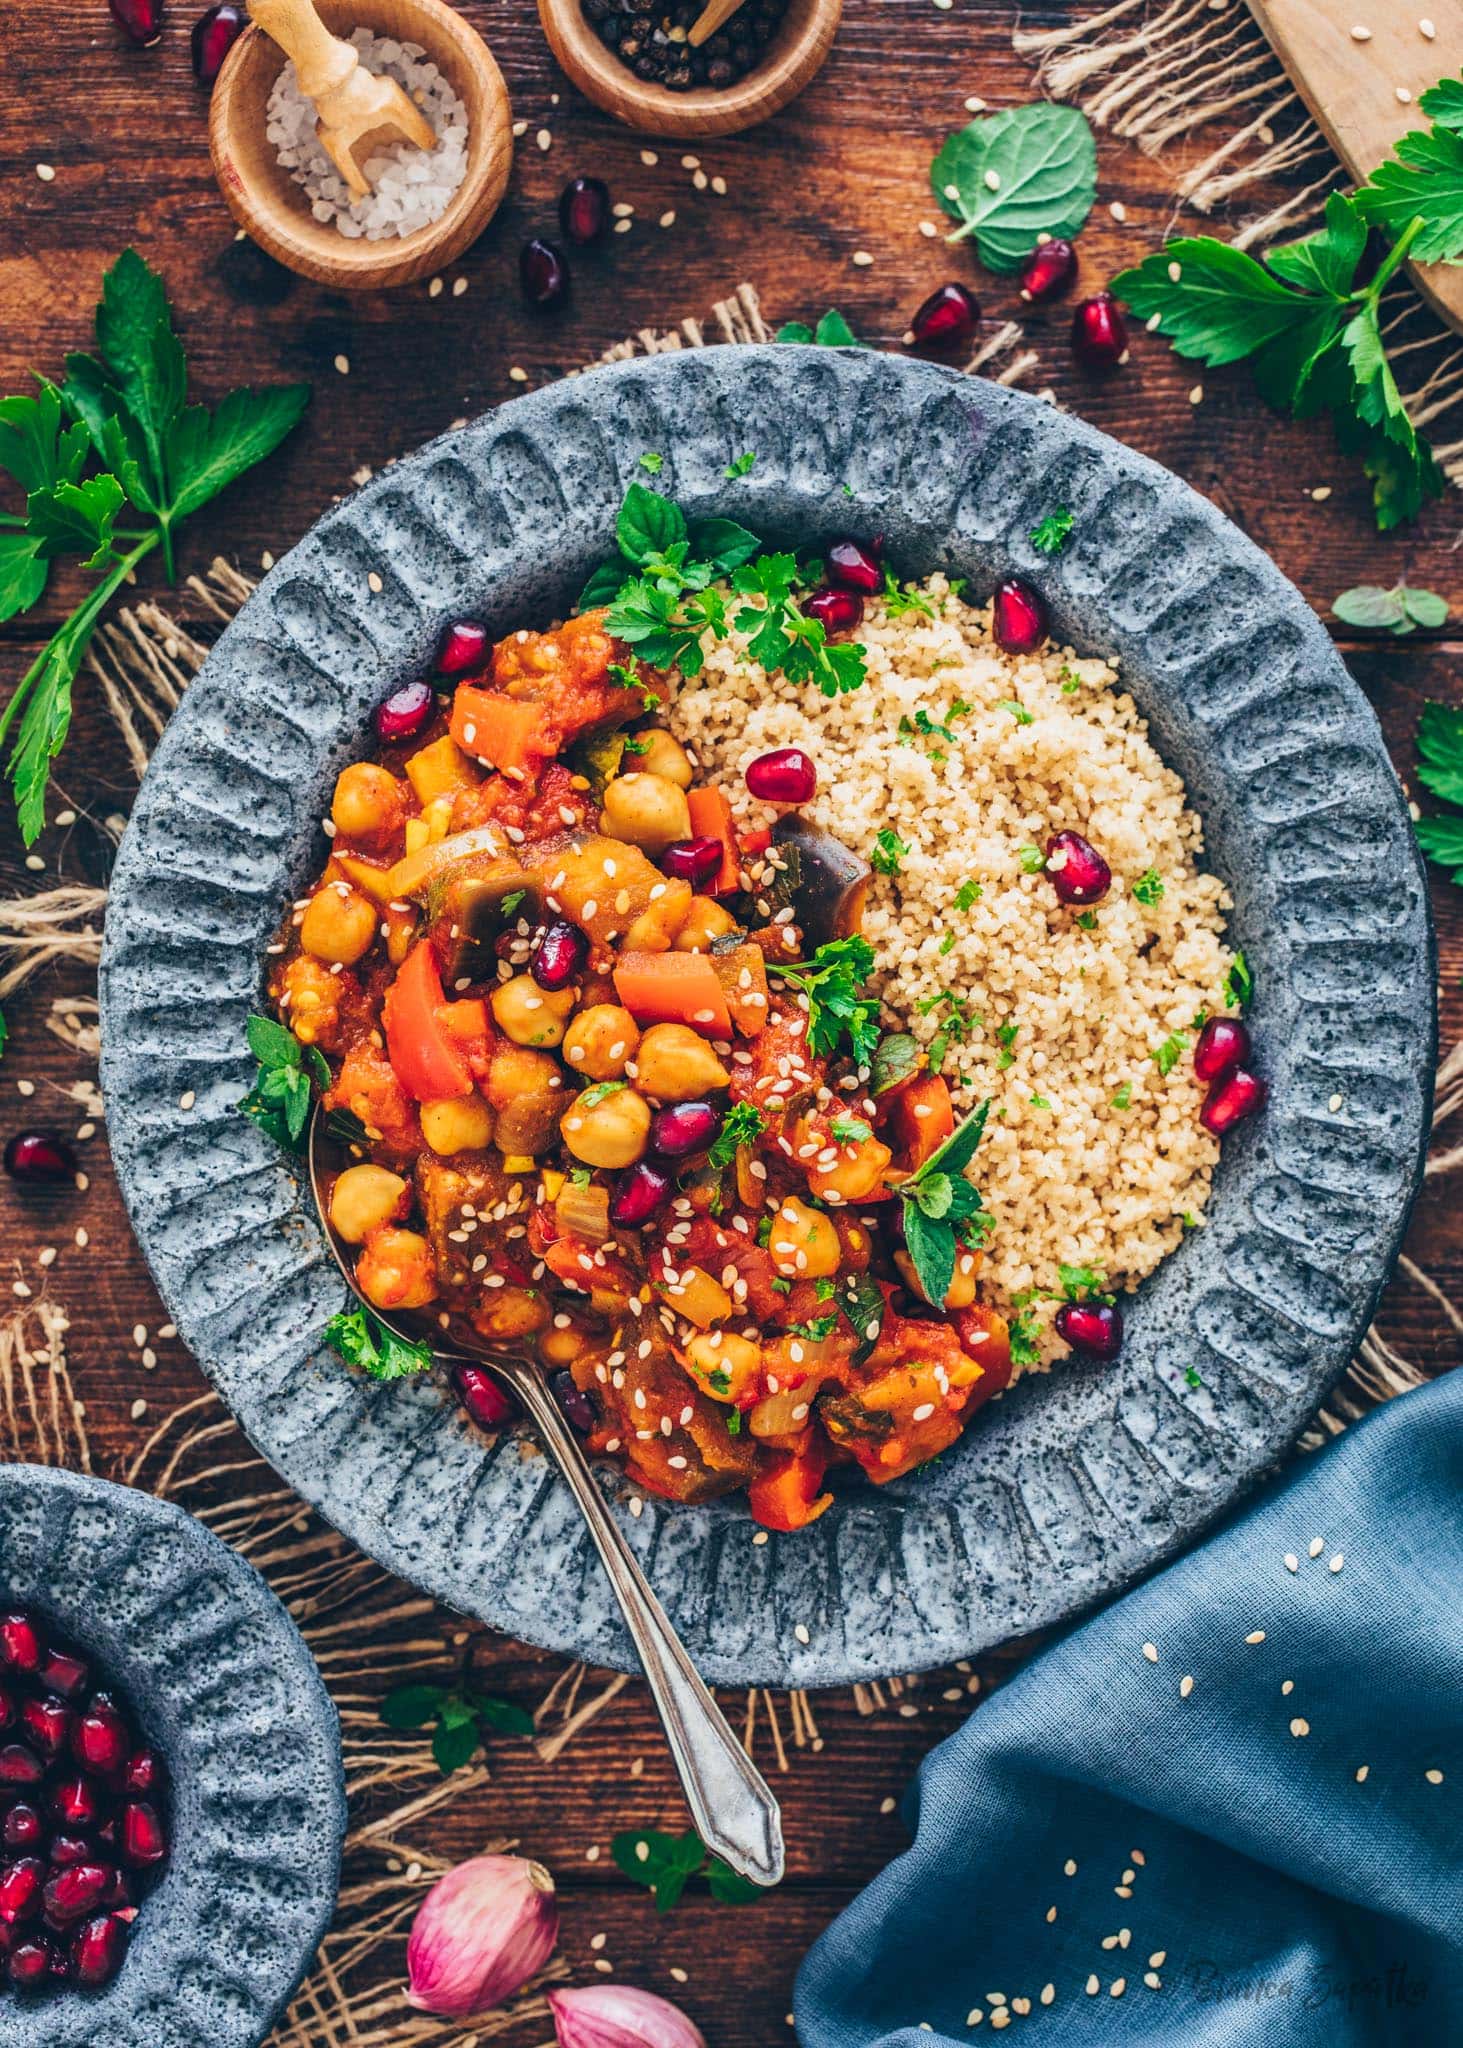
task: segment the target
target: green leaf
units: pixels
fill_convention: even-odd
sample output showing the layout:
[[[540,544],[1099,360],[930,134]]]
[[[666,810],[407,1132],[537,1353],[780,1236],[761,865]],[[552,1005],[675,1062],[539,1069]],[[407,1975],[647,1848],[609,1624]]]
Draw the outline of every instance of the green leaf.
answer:
[[[850,1361],[855,1365],[862,1364],[876,1347],[887,1309],[884,1292],[868,1274],[849,1274],[843,1284],[837,1301],[858,1341]]]
[[[1463,137],[1446,126],[1427,132],[1413,129],[1396,142],[1394,157],[1381,164],[1355,196],[1362,218],[1396,238],[1417,218],[1423,226],[1408,248],[1409,260],[1416,262],[1451,262],[1463,255]]]
[[[1254,979],[1243,950],[1237,950],[1225,978],[1224,993],[1227,1006],[1231,1008],[1243,1008],[1252,1000],[1254,989]]]
[[[1161,1074],[1166,1077],[1177,1063],[1189,1042],[1189,1035],[1186,1031],[1176,1030],[1151,1050],[1150,1056]]]
[[[1425,855],[1430,859],[1451,870],[1451,880],[1463,886],[1463,817],[1422,818],[1416,825],[1417,839]]]
[[[738,480],[747,476],[754,468],[757,458],[756,451],[745,451],[724,467],[723,474],[726,480]]]
[[[950,1289],[955,1269],[956,1241],[953,1228],[947,1222],[929,1219],[912,1199],[905,1199],[903,1217],[906,1243],[923,1294],[932,1305],[941,1305]]]
[[[1342,300],[1352,291],[1356,270],[1366,247],[1367,227],[1353,198],[1336,191],[1326,198],[1324,228],[1302,239],[1266,250],[1265,264],[1279,278],[1303,290]]]
[[[662,471],[664,458],[660,453],[653,451],[648,451],[639,456],[639,465],[652,475],[658,475]]]
[[[221,492],[231,482],[272,453],[300,421],[311,399],[311,386],[302,384],[255,390],[240,388],[229,392],[213,413],[201,405],[188,406],[171,422],[166,434],[165,459],[172,518],[186,518]]]
[[[689,1879],[701,1870],[707,1854],[694,1829],[678,1837],[654,1830],[618,1833],[611,1842],[612,1858],[623,1874],[651,1890],[659,1913],[666,1913],[678,1902]]]
[[[723,1121],[722,1126],[708,1153],[708,1164],[719,1170],[731,1164],[739,1145],[753,1144],[766,1128],[765,1118],[757,1106],[744,1102],[733,1104]]]
[[[1450,608],[1446,599],[1435,593],[1401,585],[1398,590],[1409,617],[1415,624],[1430,629],[1438,629],[1448,622]]]
[[[129,247],[103,279],[103,297],[96,314],[96,334],[102,357],[123,404],[140,428],[150,463],[151,477],[159,493],[166,492],[167,472],[164,450],[167,433],[184,407],[186,372],[182,347],[175,333],[162,279]]]
[[[1444,79],[1420,95],[1418,105],[1423,114],[1441,128],[1463,132],[1463,79]]]
[[[1452,804],[1463,806],[1463,709],[1430,701],[1424,704],[1418,730],[1419,780],[1431,793]]]
[[[775,333],[774,340],[779,343],[808,345],[814,343],[815,338],[813,329],[804,322],[791,321],[783,324]]]
[[[36,540],[38,551],[49,559],[64,553],[84,556],[83,568],[101,568],[111,554],[114,520],[126,501],[123,489],[114,476],[100,473],[79,484],[66,481],[31,493],[27,501],[27,527]]]
[[[1039,236],[1071,237],[1084,225],[1096,195],[1097,157],[1091,128],[1085,115],[1073,107],[1040,101],[977,119],[948,139],[931,168],[931,185],[943,209],[963,224],[958,234],[973,234],[981,262],[998,273],[1012,273],[1037,245]]]
[[[828,309],[819,320],[811,338],[816,345],[828,347],[864,347],[843,315],[836,309]]]
[[[26,846],[33,845],[45,826],[45,798],[51,762],[60,752],[70,727],[73,684],[96,621],[97,609],[77,611],[53,636],[10,697],[0,728],[6,730],[18,707],[24,707],[8,766],[16,798],[19,827]]]
[[[517,1704],[496,1696],[475,1693],[470,1697],[478,1719],[496,1732],[529,1738],[536,1731],[533,1716]]]
[[[622,553],[632,564],[641,565],[687,539],[686,521],[678,505],[636,481],[627,487],[617,520],[617,539]]]
[[[717,517],[698,522],[691,527],[689,535],[693,556],[710,564],[719,575],[729,575],[757,554],[762,545],[757,536],[734,520]]]
[[[903,859],[911,852],[910,844],[906,842],[890,827],[883,827],[877,832],[869,862],[876,872],[892,877],[900,873]]]
[[[1180,238],[1113,279],[1111,288],[1141,320],[1158,318],[1159,328],[1179,353],[1216,367],[1241,360],[1318,318],[1317,300],[1290,288],[1245,253],[1210,237]],[[1332,309],[1322,306],[1321,316],[1332,317]]]
[[[34,535],[20,531],[0,530],[0,623],[32,608],[44,592],[48,578],[49,566]]]
[[[386,1725],[398,1731],[418,1728],[439,1714],[448,1696],[447,1688],[439,1685],[419,1683],[396,1688],[386,1696],[381,1706],[381,1718]]]
[[[586,583],[577,601],[576,611],[583,612],[612,604],[628,582],[632,580],[628,569],[622,560],[604,562],[595,570]]]
[[[1044,516],[1030,532],[1031,543],[1038,551],[1048,555],[1054,555],[1060,552],[1073,530],[1075,519],[1071,511],[1063,507]]]
[[[440,1771],[446,1776],[467,1765],[479,1747],[480,1738],[476,1721],[470,1717],[458,1725],[451,1725],[445,1718],[439,1722],[432,1739],[432,1753]]]
[[[953,1175],[963,1173],[973,1157],[983,1135],[990,1111],[990,1103],[987,1099],[979,1105],[936,1150],[920,1169],[917,1178],[923,1180],[927,1175],[937,1172]]]
[[[707,1860],[706,1874],[711,1895],[720,1904],[741,1905],[754,1903],[766,1895],[766,1890],[734,1871],[718,1857],[711,1855]]]
[[[932,1221],[939,1221],[949,1216],[954,1200],[954,1184],[947,1172],[937,1171],[927,1174],[922,1172],[908,1184],[905,1193],[906,1201],[914,1204],[923,1216]]]
[[[282,1067],[298,1067],[302,1064],[303,1048],[293,1032],[273,1019],[259,1014],[252,1014],[246,1019],[245,1035],[250,1050],[260,1065],[266,1068]]]
[[[37,397],[17,396],[0,399],[0,468],[9,473],[27,495],[61,483],[78,481],[86,459],[88,434],[79,423],[62,431],[63,408],[59,390],[42,378]]]
[[[918,1043],[910,1033],[887,1033],[880,1038],[871,1063],[870,1090],[876,1096],[912,1078],[920,1070],[921,1058]]]
[[[1165,894],[1165,885],[1157,870],[1150,867],[1145,873],[1135,880],[1132,886],[1132,894],[1139,903],[1150,907],[1156,904]]]
[[[1370,630],[1391,630],[1403,634],[1411,630],[1407,610],[1402,601],[1400,585],[1388,590],[1379,586],[1361,585],[1344,591],[1333,600],[1332,609],[1335,616],[1346,624]]]
[[[361,1305],[353,1310],[336,1315],[328,1323],[324,1332],[325,1341],[349,1364],[363,1371],[373,1379],[384,1381],[413,1375],[430,1369],[434,1361],[428,1344],[411,1342],[399,1337]]]
[[[825,1057],[834,1053],[845,1037],[858,1064],[870,1063],[877,1047],[878,997],[861,995],[875,965],[874,949],[866,938],[856,935],[824,944],[815,951],[811,961],[799,968],[778,967],[778,977],[802,991],[809,1001],[807,1039],[811,1051]]]

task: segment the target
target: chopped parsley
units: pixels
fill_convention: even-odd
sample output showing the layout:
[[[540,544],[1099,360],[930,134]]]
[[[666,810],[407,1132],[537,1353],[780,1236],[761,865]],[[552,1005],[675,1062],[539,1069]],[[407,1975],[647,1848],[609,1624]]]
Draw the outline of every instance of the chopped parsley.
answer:
[[[870,1139],[873,1135],[871,1126],[865,1119],[844,1115],[835,1118],[831,1126],[833,1137],[840,1142],[855,1143]]]
[[[1024,845],[1018,849],[1017,856],[1022,872],[1029,874],[1043,872],[1047,859],[1041,849],[1033,845]]]
[[[624,1080],[611,1079],[594,1083],[574,1098],[574,1105],[577,1110],[587,1110],[594,1107],[614,1093],[624,1090],[628,1085]]]
[[[947,931],[942,934],[937,951],[940,957],[948,955],[953,949],[956,942],[953,934]]]
[[[623,754],[635,756],[642,756],[650,751],[650,740],[636,736],[629,736],[624,739],[623,746]]]
[[[915,613],[931,619],[935,617],[934,607],[929,598],[913,584],[899,585],[887,566],[884,571],[883,600],[887,614],[893,620]]]
[[[813,1342],[820,1342],[830,1336],[838,1324],[838,1311],[835,1309],[816,1319],[803,1324],[790,1325],[789,1335],[801,1337]]]
[[[1135,880],[1132,886],[1132,894],[1137,901],[1146,906],[1154,906],[1165,894],[1165,885],[1157,870],[1151,867],[1145,873]]]
[[[723,475],[728,480],[737,480],[748,475],[755,465],[757,458],[756,451],[745,451],[724,468]]]
[[[1172,1033],[1163,1041],[1151,1050],[1150,1056],[1161,1074],[1166,1077],[1172,1070],[1189,1042],[1189,1034],[1181,1029]]]
[[[1009,1350],[1013,1365],[1020,1367],[1032,1366],[1039,1362],[1041,1325],[1038,1316],[1030,1305],[1034,1291],[1027,1289],[1013,1299],[1014,1313],[1008,1318]]]
[[[1012,1049],[1019,1032],[1019,1026],[1012,1023],[997,1027],[995,1035],[1001,1048],[997,1060],[998,1070],[1004,1071],[1014,1064],[1015,1056]]]
[[[731,1164],[739,1146],[752,1144],[767,1130],[766,1121],[761,1111],[750,1103],[740,1102],[733,1105],[723,1121],[721,1129],[708,1151],[708,1162],[713,1168],[721,1169]]]
[[[1205,1383],[1197,1369],[1191,1364],[1186,1366],[1184,1375],[1186,1385],[1191,1388],[1203,1388]]]
[[[966,880],[957,891],[954,900],[954,908],[960,912],[967,912],[983,894],[982,886],[973,880]]]
[[[742,1429],[742,1417],[740,1411],[734,1408],[728,1411],[726,1419],[728,1434],[735,1436],[740,1436]]]
[[[1248,1005],[1253,998],[1254,988],[1253,976],[1243,951],[1237,949],[1232,964],[1225,977],[1224,988],[1225,1001],[1229,1007],[1242,1009]]]
[[[1014,718],[1018,726],[1025,726],[1034,723],[1034,716],[1016,700],[1000,700],[994,708],[1008,712]]]
[[[372,1379],[383,1381],[406,1377],[432,1369],[433,1355],[430,1345],[401,1338],[362,1305],[349,1312],[340,1313],[330,1319],[324,1331],[325,1340],[345,1362],[365,1372]]]
[[[1031,1106],[1047,1111],[1051,1111],[1052,1107],[1050,1100],[1039,1094],[1032,1094],[1030,1098]]]
[[[1071,1265],[1058,1263],[1058,1276],[1061,1289],[1066,1300],[1074,1302],[1088,1300],[1110,1302],[1113,1298],[1106,1290],[1105,1270],[1088,1265]]]
[[[1125,1111],[1130,1107],[1132,1096],[1132,1084],[1126,1080],[1119,1087],[1112,1098],[1112,1107],[1120,1111]]]
[[[1050,556],[1059,553],[1070,535],[1075,523],[1074,515],[1066,507],[1060,507],[1041,519],[1030,533],[1031,544],[1040,552]]]
[[[658,475],[662,471],[664,458],[660,453],[649,451],[642,454],[639,458],[639,466],[652,475]]]
[[[845,1038],[856,1062],[863,1067],[872,1060],[879,1038],[879,998],[862,994],[875,964],[875,952],[868,940],[858,934],[819,946],[811,961],[800,967],[778,967],[779,978],[801,992],[808,1004],[807,1042],[812,1053],[826,1057],[836,1052]]]
[[[890,827],[880,828],[876,835],[873,849],[870,855],[870,863],[876,872],[892,877],[901,872],[901,863],[911,850],[910,844],[906,842]]]
[[[1064,666],[1060,674],[1060,685],[1062,694],[1067,695],[1076,694],[1082,686],[1082,680],[1070,667]]]
[[[1078,915],[1075,921],[1078,927],[1084,930],[1090,931],[1095,929],[1097,925],[1097,916],[1095,911],[1087,910]]]

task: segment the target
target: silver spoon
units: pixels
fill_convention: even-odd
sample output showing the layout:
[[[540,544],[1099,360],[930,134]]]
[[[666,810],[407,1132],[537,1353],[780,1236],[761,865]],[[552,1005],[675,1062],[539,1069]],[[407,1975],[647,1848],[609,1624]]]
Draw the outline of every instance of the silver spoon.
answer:
[[[706,1847],[740,1875],[760,1886],[775,1886],[784,1876],[785,1863],[780,1811],[774,1796],[738,1741],[692,1663],[596,1483],[587,1456],[534,1362],[501,1351],[445,1351],[433,1345],[434,1359],[448,1366],[463,1360],[487,1366],[520,1403],[542,1445],[570,1487],[597,1550],[639,1656],[696,1829]],[[348,1288],[376,1320],[407,1342],[419,1341],[363,1297],[329,1222],[316,1143],[323,1120],[317,1106],[310,1125],[308,1159],[312,1193],[326,1239]]]

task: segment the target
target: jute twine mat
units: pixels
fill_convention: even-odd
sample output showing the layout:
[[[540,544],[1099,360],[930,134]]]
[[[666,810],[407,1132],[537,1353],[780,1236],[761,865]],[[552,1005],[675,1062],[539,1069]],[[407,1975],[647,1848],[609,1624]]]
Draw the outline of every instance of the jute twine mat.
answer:
[[[1050,97],[1080,105],[1094,125],[1128,141],[1154,159],[1189,145],[1173,185],[1174,208],[1204,214],[1248,206],[1229,240],[1256,253],[1318,227],[1327,194],[1350,183],[1243,0],[1118,0],[1099,12],[1049,30],[1013,30],[1014,50],[1037,61],[1036,85]],[[1439,463],[1454,486],[1463,486],[1463,346],[1400,273],[1383,297],[1382,333],[1413,426],[1427,433]],[[1456,51],[1438,55],[1439,77],[1456,68]]]
[[[162,1416],[127,1467],[109,1475],[180,1503],[261,1570],[302,1629],[340,1712],[351,1815],[337,1916],[312,1973],[268,2048],[476,2048],[540,2018],[550,2031],[543,1986],[571,1974],[561,1959],[506,2009],[462,2024],[410,2013],[403,1997],[405,1935],[423,1894],[449,1864],[431,1844],[446,1810],[491,1811],[491,1765],[482,1763],[442,1779],[422,1736],[388,1730],[378,1716],[383,1693],[408,1680],[450,1681],[480,1627],[449,1614],[372,1563],[307,1509],[254,1452],[211,1391]],[[0,1318],[0,1457],[92,1471],[92,1451],[67,1364],[65,1304],[46,1291]],[[205,628],[186,629],[157,603],[124,609],[99,632],[88,662],[140,779],[155,741],[209,652]],[[106,890],[68,885],[0,906],[0,1001],[56,959],[96,967]],[[632,1681],[544,1654],[534,1738],[540,1760],[553,1764]],[[1353,1365],[1303,1442],[1312,1449],[1378,1403],[1427,1377],[1371,1328]],[[737,1708],[746,1745],[773,1774],[788,1770],[790,1751],[823,1749],[816,1708],[806,1693],[752,1690]],[[610,351],[607,360],[717,342],[732,346],[770,338],[753,290],[745,284],[704,323],[688,319],[672,330],[643,332]],[[975,1695],[1000,1682],[1031,1645],[1014,1645],[965,1667],[853,1688],[862,1715],[913,1713],[913,1698],[952,1685]],[[100,1122],[103,1107],[91,1070],[100,1048],[95,998],[73,995],[50,1000],[45,1021],[84,1069],[66,1093],[83,1117]],[[221,558],[187,585],[200,617],[226,624],[253,588],[252,580]],[[1014,383],[1035,363],[1015,323],[988,342],[971,366]],[[1437,1126],[1463,1108],[1463,1044],[1451,1051],[1438,1074]],[[1423,1287],[1462,1336],[1463,1316],[1419,1266],[1404,1257],[1395,1286]],[[1463,1166],[1463,1143],[1430,1159],[1430,1175]],[[478,1841],[480,1850],[512,1846],[502,1838]]]

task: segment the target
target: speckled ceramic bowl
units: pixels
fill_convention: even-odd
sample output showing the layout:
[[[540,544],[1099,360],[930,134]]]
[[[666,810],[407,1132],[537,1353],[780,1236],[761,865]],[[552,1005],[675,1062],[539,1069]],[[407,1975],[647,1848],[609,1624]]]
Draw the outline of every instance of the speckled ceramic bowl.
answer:
[[[630,1646],[567,1494],[541,1459],[473,1436],[435,1386],[365,1384],[319,1346],[343,1292],[297,1174],[234,1109],[250,1073],[242,1027],[261,990],[261,952],[285,902],[324,857],[319,822],[335,774],[365,746],[370,708],[402,677],[424,671],[445,620],[476,612],[500,631],[561,613],[610,547],[616,508],[645,451],[661,454],[660,485],[695,514],[730,513],[773,538],[817,546],[842,531],[882,532],[901,572],[953,571],[982,594],[1014,569],[1043,586],[1059,637],[1122,662],[1126,680],[1206,823],[1207,859],[1233,890],[1232,934],[1256,970],[1254,1028],[1272,1090],[1268,1111],[1228,1139],[1206,1228],[1184,1241],[1135,1298],[1122,1361],[1028,1378],[984,1414],[936,1467],[880,1490],[849,1491],[809,1530],[754,1547],[744,1503],[647,1504],[629,1532],[700,1667],[712,1680],[821,1685],[929,1666],[1070,1615],[1170,1554],[1223,1510],[1291,1442],[1350,1356],[1391,1265],[1421,1169],[1435,1040],[1434,969],[1424,883],[1405,806],[1372,714],[1301,595],[1211,503],[1151,462],[1025,394],[867,350],[713,348],[616,365],[516,401],[393,466],[328,514],[272,572],[221,641],[157,749],[116,867],[102,976],[103,1072],[114,1154],[139,1235],[175,1321],[256,1443],[303,1495],[381,1562],[499,1629],[616,1666]],[[1071,541],[1053,561],[1032,551],[1030,528],[1057,504],[1076,514]],[[751,448],[755,469],[729,484],[725,466]]]
[[[23,1465],[0,1467],[0,1603],[28,1608],[107,1671],[170,1770],[173,1843],[163,1877],[141,1905],[124,1968],[107,1989],[21,1998],[0,1989],[0,2043],[5,2048],[257,2048],[293,1995],[333,1914],[346,1815],[337,1715],[296,1626],[257,1573],[184,1512],[148,1495],[68,1472]]]

